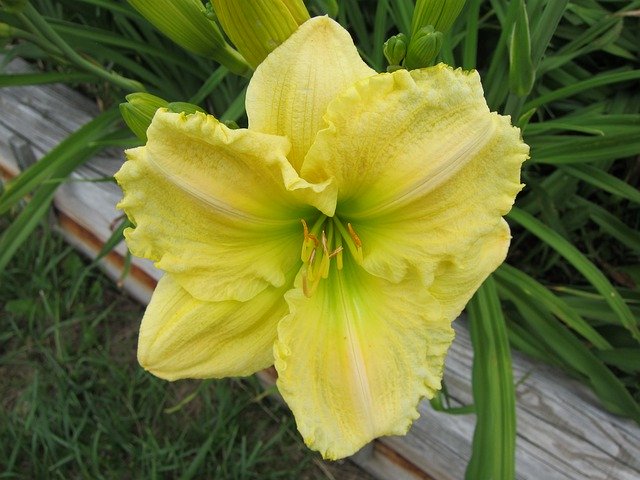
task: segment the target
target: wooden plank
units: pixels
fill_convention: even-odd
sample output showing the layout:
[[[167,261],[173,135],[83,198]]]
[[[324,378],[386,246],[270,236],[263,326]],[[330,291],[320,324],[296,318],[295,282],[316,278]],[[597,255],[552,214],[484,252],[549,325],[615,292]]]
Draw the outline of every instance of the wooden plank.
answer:
[[[603,411],[587,388],[554,369],[514,353],[514,377],[522,382],[517,387],[518,403],[517,478],[523,480],[583,480],[637,480],[640,476],[640,428],[634,423]],[[418,479],[457,480],[462,478],[470,455],[474,424],[474,415],[450,415],[433,411],[427,401],[418,406],[421,416],[407,436],[379,438],[351,459],[381,479],[414,480]],[[18,170],[8,145],[11,136],[17,135],[30,141],[38,158],[96,113],[95,107],[87,99],[62,85],[0,89],[0,171],[6,176],[14,176]],[[111,234],[112,226],[122,214],[114,208],[122,193],[115,184],[86,182],[81,180],[112,175],[122,162],[122,157],[101,156],[75,172],[72,180],[59,188],[55,200],[60,227],[69,241],[90,256],[94,256]],[[472,403],[470,383],[472,360],[472,351],[466,323],[462,320],[456,322],[457,336],[446,362],[445,379],[453,404],[462,405]],[[160,273],[147,260],[134,259],[132,272],[123,287],[141,301],[147,302]],[[126,249],[121,244],[102,264],[112,278],[119,278]],[[10,64],[12,71],[25,71],[25,62],[15,61]],[[274,382],[272,370],[260,374],[263,379]]]

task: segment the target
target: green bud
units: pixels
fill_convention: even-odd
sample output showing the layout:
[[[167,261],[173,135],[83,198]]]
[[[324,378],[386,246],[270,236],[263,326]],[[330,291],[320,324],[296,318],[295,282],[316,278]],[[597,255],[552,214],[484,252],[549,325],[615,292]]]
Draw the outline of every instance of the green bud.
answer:
[[[134,93],[126,96],[127,103],[121,103],[119,107],[123,119],[127,125],[136,136],[143,141],[147,141],[146,132],[158,108],[168,107],[169,103],[161,98],[147,93]]]
[[[185,102],[172,102],[167,105],[168,110],[175,113],[180,113],[193,114],[197,112],[203,113],[207,113],[206,111],[197,105]]]
[[[267,56],[273,50],[290,36],[309,16],[303,3],[299,0],[211,0],[218,19],[223,29],[239,51],[253,68],[257,67]]]
[[[390,66],[400,66],[405,57],[407,49],[407,41],[406,36],[402,33],[389,38],[383,45],[383,53]]]
[[[248,67],[242,58],[226,42],[216,23],[211,19],[207,17],[206,9],[200,0],[127,0],[132,6],[160,31],[180,46],[192,52],[215,60],[229,68],[232,72],[243,75],[247,74]]]
[[[0,11],[5,11],[9,13],[19,13],[28,5],[28,0],[0,0]]]
[[[413,69],[425,67],[432,65],[438,54],[442,46],[443,33],[435,30],[433,26],[429,25],[422,28],[412,36],[405,61],[405,67],[410,70]]]
[[[310,18],[309,12],[308,11],[302,0],[281,0],[286,7],[298,25],[300,25]]]
[[[230,120],[225,120],[221,122],[230,129],[234,130],[240,128],[236,121]]]
[[[15,29],[11,26],[5,23],[0,22],[0,39],[6,39],[12,37],[14,33]]]
[[[428,25],[432,25],[436,31],[446,33],[451,27],[465,4],[465,0],[417,0],[412,20],[412,36],[422,28]]]

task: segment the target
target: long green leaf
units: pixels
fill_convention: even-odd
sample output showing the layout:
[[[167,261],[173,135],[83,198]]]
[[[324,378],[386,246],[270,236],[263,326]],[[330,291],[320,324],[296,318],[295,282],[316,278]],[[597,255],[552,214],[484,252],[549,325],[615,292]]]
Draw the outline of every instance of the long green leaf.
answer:
[[[41,162],[46,161],[51,178],[65,178],[79,165],[103,148],[93,144],[93,140],[99,140],[110,133],[112,127],[117,124],[119,114],[117,109],[111,109],[101,114],[68,137],[32,168],[36,167]],[[31,234],[48,210],[59,183],[42,183],[25,208],[6,230],[0,236],[0,270],[4,269],[24,240]]]
[[[478,290],[468,306],[471,336],[474,352],[473,370],[472,374],[474,402],[477,418],[472,447],[472,456],[466,471],[466,480],[489,479],[511,480],[515,478],[515,444],[516,434],[515,391],[512,372],[510,348],[504,319],[494,280],[490,276]]]
[[[514,207],[507,217],[516,222],[546,243],[566,259],[572,265],[604,296],[605,300],[616,314],[621,324],[630,331],[634,338],[640,342],[640,330],[638,326],[638,321],[634,316],[629,307],[616,289],[600,270],[575,247],[564,238],[531,215],[524,211]]]
[[[94,75],[84,73],[70,72],[63,73],[57,72],[49,72],[45,73],[23,74],[4,74],[0,75],[0,88],[4,87],[47,84],[54,83],[72,83],[95,82],[97,77]]]
[[[6,213],[10,209],[21,199],[48,178],[63,176],[54,173],[61,169],[71,171],[86,159],[81,155],[89,143],[100,138],[103,132],[119,118],[119,113],[117,109],[112,109],[105,112],[73,133],[59,144],[39,161],[10,182],[0,197],[0,214]]]
[[[514,304],[519,311],[530,330],[557,356],[562,359],[566,366],[588,379],[591,386],[606,408],[617,414],[628,416],[640,422],[640,407],[629,392],[613,373],[582,343],[561,324],[554,319],[549,313],[542,310],[537,302],[527,300],[527,296],[518,283],[502,280],[499,285],[499,294]]]
[[[530,143],[532,150],[530,163],[534,163],[558,165],[565,164],[576,164],[623,158],[637,154],[640,150],[640,136],[637,131],[626,129],[619,132],[604,136],[561,137],[557,136],[546,145],[540,146],[536,139],[532,139]]]
[[[466,12],[465,16],[466,20],[464,37],[462,61],[462,67],[468,70],[476,68],[477,62],[478,42],[479,20],[480,5],[483,0],[469,0],[466,5]]]
[[[603,337],[574,310],[560,298],[555,295],[547,288],[525,273],[505,263],[495,273],[496,279],[518,285],[522,292],[527,295],[529,301],[538,303],[540,307],[545,309],[563,321],[566,325],[574,330],[599,349],[608,349],[612,348],[611,344]]]
[[[615,349],[595,352],[596,356],[605,363],[616,367],[625,372],[632,374],[640,374],[640,350],[628,348],[621,348],[619,349]]]
[[[582,165],[562,165],[560,168],[567,173],[583,181],[603,190],[636,203],[640,204],[640,191],[627,183],[594,166],[581,164]]]
[[[589,217],[607,233],[619,241],[638,254],[640,254],[640,232],[629,227],[616,217],[600,206],[581,197],[575,195],[569,204],[573,203],[577,206],[587,208],[589,212]]]
[[[524,111],[528,111],[549,103],[562,99],[570,97],[576,94],[603,86],[610,86],[616,83],[640,79],[640,70],[629,70],[631,71],[613,72],[606,72],[593,77],[558,89],[543,95],[527,103],[523,107]]]
[[[568,0],[555,0],[551,1],[547,1],[541,15],[532,17],[535,21],[531,28],[532,60],[535,69],[538,65],[544,54],[567,8]]]
[[[529,21],[524,0],[517,0],[518,8],[509,44],[509,82],[510,90],[518,96],[523,96],[528,95],[532,88],[535,80],[535,73],[531,57],[531,43],[529,27]]]

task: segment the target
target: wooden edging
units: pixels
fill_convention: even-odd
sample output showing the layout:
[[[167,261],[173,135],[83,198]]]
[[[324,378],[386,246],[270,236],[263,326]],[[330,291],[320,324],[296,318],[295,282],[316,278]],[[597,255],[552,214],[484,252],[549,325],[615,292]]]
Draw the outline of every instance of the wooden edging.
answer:
[[[514,353],[514,376],[517,382],[517,411],[518,431],[516,456],[518,480],[638,480],[640,476],[640,427],[631,421],[614,416],[602,410],[589,390],[556,370]],[[351,459],[381,480],[462,480],[470,454],[474,425],[474,415],[450,415],[434,411],[426,401],[419,405],[420,416],[407,436],[379,438]],[[0,89],[0,172],[6,177],[16,176],[19,169],[9,144],[11,139],[21,138],[29,142],[37,159],[97,113],[90,101],[63,85]],[[112,175],[122,162],[122,158],[99,157],[93,160],[73,174],[74,181],[62,185],[56,194],[55,207],[58,227],[70,242],[90,257],[94,257],[111,234],[111,227],[121,214],[114,206],[122,194],[114,183],[81,181]],[[472,404],[471,386],[472,349],[465,321],[456,321],[457,336],[446,361],[445,380],[453,405]],[[123,288],[144,304],[148,301],[160,273],[147,261],[134,259],[130,274],[124,279]],[[100,263],[113,279],[119,278],[123,267],[124,245],[120,245]],[[24,62],[15,59],[6,69],[10,74],[29,70]],[[263,381],[274,382],[273,375],[266,371],[260,374]]]

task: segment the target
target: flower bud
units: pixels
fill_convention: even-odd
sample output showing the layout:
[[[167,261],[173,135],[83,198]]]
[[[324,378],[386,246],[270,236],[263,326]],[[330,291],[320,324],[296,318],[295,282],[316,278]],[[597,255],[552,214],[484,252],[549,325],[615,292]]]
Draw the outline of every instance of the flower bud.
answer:
[[[407,41],[406,36],[402,33],[391,37],[384,43],[383,50],[384,55],[387,60],[390,67],[398,66],[401,65],[405,57],[407,49]]]
[[[248,67],[242,58],[227,43],[215,22],[207,17],[205,8],[200,0],[128,0],[132,6],[160,31],[180,46],[192,52],[215,60],[229,68],[232,72],[243,75],[247,73]]]
[[[434,30],[445,33],[449,30],[458,16],[466,0],[417,0],[412,20],[412,36],[422,28],[428,25],[432,25]]]
[[[273,50],[288,38],[309,15],[301,0],[212,0],[212,4],[221,26],[239,51],[253,68],[257,67],[266,57]]]
[[[180,113],[193,114],[197,112],[206,113],[206,111],[197,105],[185,102],[172,102],[167,105],[168,110],[175,113]]]
[[[300,25],[310,18],[309,13],[302,0],[282,0],[282,2],[286,7],[298,25]]]
[[[146,132],[158,108],[168,107],[169,103],[161,98],[147,93],[134,93],[126,96],[127,103],[121,103],[119,107],[124,121],[134,134],[140,139],[146,142],[147,140]]]
[[[15,29],[11,26],[5,23],[0,22],[0,40],[9,38],[13,36],[14,32]]]
[[[420,68],[432,65],[442,46],[442,40],[443,34],[435,30],[433,26],[429,25],[422,28],[412,36],[405,61],[405,65],[407,69],[411,69]]]

